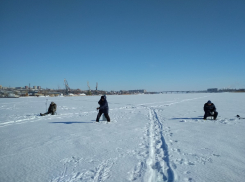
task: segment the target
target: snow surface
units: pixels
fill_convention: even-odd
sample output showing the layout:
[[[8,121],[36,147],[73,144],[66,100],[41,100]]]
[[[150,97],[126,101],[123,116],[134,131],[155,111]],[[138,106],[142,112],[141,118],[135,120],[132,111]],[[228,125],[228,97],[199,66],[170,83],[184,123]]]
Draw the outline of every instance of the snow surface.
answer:
[[[178,181],[205,182],[240,182],[245,180],[245,134],[244,130],[245,124],[245,119],[239,119],[235,117],[238,113],[241,117],[245,117],[245,94],[239,93],[222,93],[218,94],[170,94],[148,95],[107,96],[110,110],[111,123],[101,122],[95,124],[97,102],[101,96],[71,97],[13,98],[0,99],[0,182],[46,182],[74,182],[78,181],[89,182],[120,182],[135,181],[154,182],[161,181],[174,182]],[[203,104],[209,100],[213,101],[219,113],[217,120],[203,120]],[[46,112],[46,102],[50,103],[52,100],[57,104],[57,116],[37,116],[41,112]]]

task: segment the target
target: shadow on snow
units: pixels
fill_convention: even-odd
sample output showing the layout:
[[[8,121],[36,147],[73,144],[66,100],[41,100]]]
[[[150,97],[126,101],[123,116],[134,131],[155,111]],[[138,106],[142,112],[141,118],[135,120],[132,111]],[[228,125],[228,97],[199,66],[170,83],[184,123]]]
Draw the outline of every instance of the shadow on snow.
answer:
[[[83,124],[88,123],[86,124],[90,123],[94,123],[92,122],[80,122],[72,121],[74,122],[70,121],[72,122],[69,121],[67,122],[50,122],[48,123],[59,124],[78,124],[85,123]]]
[[[200,118],[195,117],[197,118],[171,118],[174,120],[178,120],[183,119],[184,120],[189,119],[193,120],[194,119],[203,119],[203,117],[198,117]]]

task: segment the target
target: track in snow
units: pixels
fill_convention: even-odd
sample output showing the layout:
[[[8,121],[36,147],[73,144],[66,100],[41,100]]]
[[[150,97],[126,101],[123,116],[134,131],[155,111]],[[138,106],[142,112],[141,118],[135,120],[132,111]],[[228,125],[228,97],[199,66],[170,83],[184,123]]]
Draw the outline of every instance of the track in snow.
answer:
[[[139,150],[138,157],[140,160],[133,170],[130,174],[129,181],[137,181],[158,182],[158,181],[173,182],[175,178],[174,173],[171,167],[169,157],[168,151],[168,147],[163,136],[163,131],[171,135],[169,126],[163,129],[162,123],[158,116],[157,111],[154,107],[150,107],[141,105],[149,112],[147,114],[149,122],[146,127],[145,133],[143,139],[143,143],[140,144],[140,148]]]
[[[169,127],[163,127],[163,123],[164,119],[160,119],[158,115],[158,111],[162,111],[162,108],[198,99],[202,98],[204,97],[199,98],[186,99],[178,101],[170,101],[169,103],[163,102],[138,104],[136,107],[132,107],[132,109],[140,109],[144,108],[144,109],[148,110],[148,119],[149,123],[146,127],[145,133],[143,138],[144,142],[140,144],[140,149],[138,153],[138,157],[140,160],[135,167],[133,171],[129,172],[130,175],[129,180],[132,181],[136,181],[140,180],[143,181],[156,182],[161,181],[172,182],[177,181],[178,177],[174,175],[174,170],[176,167],[173,161],[170,161],[169,156],[169,151],[168,146],[165,140],[164,136],[173,136]],[[159,105],[153,105],[155,104],[161,104]],[[150,104],[152,106],[146,106]]]
[[[149,110],[150,127],[148,131],[149,143],[149,156],[146,162],[147,167],[146,165],[145,181],[156,181],[154,182],[161,181],[165,181],[170,182],[174,181],[174,174],[170,166],[169,161],[168,147],[163,136],[162,130],[163,132],[162,124],[158,117],[158,116],[155,110],[151,108],[148,108]]]
[[[111,173],[111,168],[117,159],[118,158],[111,158],[107,160],[101,161],[95,161],[92,159],[86,159],[75,157],[74,156],[69,159],[65,159],[63,160],[64,166],[63,170],[60,175],[60,176],[53,179],[49,182],[75,182],[79,181],[94,182],[101,182],[105,181],[110,177]],[[83,169],[78,170],[77,168],[83,164],[84,163],[95,163],[93,162],[98,163],[98,166],[93,169]]]

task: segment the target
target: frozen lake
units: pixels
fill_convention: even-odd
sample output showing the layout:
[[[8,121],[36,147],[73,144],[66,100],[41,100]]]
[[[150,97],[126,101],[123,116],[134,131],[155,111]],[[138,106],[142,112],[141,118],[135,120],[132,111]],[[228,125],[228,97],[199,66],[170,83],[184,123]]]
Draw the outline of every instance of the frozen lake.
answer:
[[[245,118],[245,93],[221,93],[217,94],[170,94],[148,95],[107,96],[110,110],[111,123],[101,122],[95,123],[97,113],[96,109],[100,96],[70,97],[52,97],[5,99],[0,99],[0,182],[14,182],[18,181],[27,182],[42,182],[46,181],[55,182],[125,182],[129,181],[142,182],[156,182],[160,181],[175,182],[205,182],[209,181],[216,182],[242,182],[245,178],[245,134],[244,130],[245,124],[245,119],[239,119],[234,116],[239,115]],[[203,120],[203,106],[209,99],[214,103],[219,113],[217,120]],[[46,103],[50,104],[51,100],[57,104],[57,115],[51,116],[37,116],[46,111]]]

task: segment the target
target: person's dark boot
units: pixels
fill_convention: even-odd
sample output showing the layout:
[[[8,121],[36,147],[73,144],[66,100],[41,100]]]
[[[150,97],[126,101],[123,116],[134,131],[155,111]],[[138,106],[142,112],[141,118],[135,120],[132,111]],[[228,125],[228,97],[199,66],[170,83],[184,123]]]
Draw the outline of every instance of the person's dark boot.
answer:
[[[107,122],[110,122],[110,118],[108,114],[105,114],[105,119],[106,117]]]
[[[218,112],[215,112],[214,114],[214,118],[213,116],[214,119],[215,121],[218,115]]]

